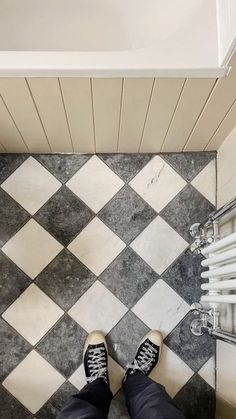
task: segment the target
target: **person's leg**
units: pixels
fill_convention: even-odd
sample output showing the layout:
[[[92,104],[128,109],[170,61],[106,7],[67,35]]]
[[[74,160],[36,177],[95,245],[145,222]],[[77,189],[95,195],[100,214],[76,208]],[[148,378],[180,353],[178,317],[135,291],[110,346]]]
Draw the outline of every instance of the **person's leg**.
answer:
[[[184,419],[183,414],[178,409],[171,398],[166,392],[164,387],[160,384],[156,383],[148,377],[152,370],[156,367],[160,357],[162,342],[162,337],[160,333],[156,331],[152,331],[144,338],[139,347],[133,363],[127,370],[123,384],[126,397],[126,402],[131,419]]]
[[[84,364],[87,382],[87,385],[77,394],[72,396],[66,404],[56,419],[106,419],[108,414],[110,405],[112,398],[112,394],[109,387],[109,381],[107,364],[108,360],[108,355],[106,343],[104,336],[99,332],[92,332],[88,337],[85,344],[84,357]]]

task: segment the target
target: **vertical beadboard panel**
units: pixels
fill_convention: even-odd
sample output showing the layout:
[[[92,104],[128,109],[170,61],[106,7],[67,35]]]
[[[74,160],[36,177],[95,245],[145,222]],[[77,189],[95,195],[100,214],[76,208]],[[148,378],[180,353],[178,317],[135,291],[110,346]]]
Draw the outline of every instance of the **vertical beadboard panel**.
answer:
[[[93,99],[94,113],[95,139],[97,152],[103,152],[108,153],[117,151],[121,104],[122,84],[122,79],[113,79],[93,79],[92,82]]]
[[[208,151],[213,151],[218,150],[226,138],[236,125],[236,101],[235,101],[226,116],[222,121],[218,128],[210,140],[205,150]]]
[[[50,152],[50,148],[37,112],[25,79],[21,78],[0,78],[0,92],[9,110],[27,145],[30,152]]]
[[[16,152],[23,153],[28,151],[28,150],[18,130],[1,97],[0,98],[0,140],[1,144],[5,147],[6,152]]]
[[[185,79],[171,79],[156,79],[151,100],[146,123],[140,148],[140,152],[158,152],[160,151],[173,114],[181,92]]]
[[[60,88],[59,82],[57,78],[29,78],[28,82],[36,105],[40,116],[52,150],[54,152],[72,152],[73,150],[65,111]]]
[[[94,137],[93,118],[91,88],[91,83],[89,78],[62,78],[60,81],[63,95],[71,133],[74,149],[75,152],[84,153],[94,153],[95,151]]]
[[[170,152],[174,150],[178,153],[182,151],[186,143],[194,125],[197,120],[206,101],[213,87],[216,80],[214,79],[188,79],[185,84],[168,131],[161,150],[163,152]]]
[[[154,79],[138,79],[125,79],[124,81],[121,114],[120,129],[118,149],[119,152],[138,152],[140,143],[142,136],[152,90]]]

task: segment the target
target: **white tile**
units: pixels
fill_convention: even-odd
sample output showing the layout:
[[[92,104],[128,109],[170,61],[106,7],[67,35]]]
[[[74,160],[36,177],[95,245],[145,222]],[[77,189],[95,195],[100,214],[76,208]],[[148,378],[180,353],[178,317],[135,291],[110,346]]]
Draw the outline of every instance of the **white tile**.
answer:
[[[119,190],[125,183],[104,163],[96,156],[93,156],[88,162],[84,164],[72,178],[65,184],[95,212],[98,212]]]
[[[2,188],[27,210],[30,214],[34,214],[60,187],[61,183],[35,159],[33,157],[29,157],[1,186]]]
[[[63,314],[63,310],[56,304],[43,292],[34,284],[31,284],[9,308],[4,313],[2,317],[22,335],[27,340],[33,345],[35,345]]]
[[[193,180],[191,183],[199,192],[203,195],[214,205],[216,204],[216,172],[215,159],[213,159]]]
[[[202,367],[198,372],[198,373],[208,384],[214,388],[215,388],[215,374],[216,370],[215,365],[215,358],[213,355]]]
[[[40,409],[43,405],[63,383],[65,380],[63,376],[58,372],[34,350],[10,373],[3,383],[4,387],[28,409],[34,414]]]
[[[158,274],[162,274],[173,261],[188,247],[188,243],[171,227],[158,215],[148,226],[131,244],[132,249],[140,255]]]
[[[160,362],[159,363],[157,369],[153,370],[150,376],[153,380],[165,386],[167,393],[173,398],[177,393],[185,384],[191,377],[194,373],[175,353],[164,344],[163,345]]]
[[[115,326],[128,310],[109,290],[98,281],[96,281],[89,289],[75,304],[69,311],[69,315],[83,327],[88,332],[95,330],[100,330],[106,334]]]
[[[102,272],[114,259],[125,247],[125,243],[115,234],[101,221],[96,217],[90,222],[76,238],[72,241],[68,247],[68,249],[90,269],[97,276],[101,274]]]
[[[115,361],[109,355],[108,357],[108,368],[109,372],[110,388],[114,396],[117,392],[118,392],[122,385],[122,381],[124,377],[125,372],[123,368]],[[83,363],[72,375],[69,379],[70,382],[79,390],[81,390],[86,383],[85,373]]]
[[[187,303],[168,285],[160,278],[135,305],[132,310],[150,329],[160,330],[165,337],[180,321],[187,313],[189,311],[189,307]]]
[[[186,181],[167,163],[159,156],[155,156],[135,177],[130,183],[130,186],[144,199],[158,212],[162,210],[186,184]]]
[[[216,390],[219,396],[224,399],[229,403],[236,406],[236,391],[235,393],[236,385],[236,346],[219,340],[217,342],[217,351],[216,353],[217,367]]]
[[[24,225],[22,229],[17,232],[3,247],[2,249],[7,256],[33,280],[64,247],[58,242],[44,229],[35,221],[32,218],[28,223]]]

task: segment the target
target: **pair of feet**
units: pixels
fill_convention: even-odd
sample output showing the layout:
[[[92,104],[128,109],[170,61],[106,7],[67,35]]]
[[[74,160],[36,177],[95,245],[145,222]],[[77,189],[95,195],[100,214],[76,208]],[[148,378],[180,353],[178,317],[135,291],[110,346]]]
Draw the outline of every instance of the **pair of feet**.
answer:
[[[85,343],[84,354],[84,365],[87,382],[88,384],[99,378],[103,379],[109,387],[108,355],[107,344],[104,336],[101,332],[95,331],[90,333]],[[162,343],[162,336],[160,332],[154,330],[151,331],[145,336],[140,344],[133,361],[128,367],[125,374],[125,379],[131,374],[139,371],[148,376],[157,365],[160,358]]]

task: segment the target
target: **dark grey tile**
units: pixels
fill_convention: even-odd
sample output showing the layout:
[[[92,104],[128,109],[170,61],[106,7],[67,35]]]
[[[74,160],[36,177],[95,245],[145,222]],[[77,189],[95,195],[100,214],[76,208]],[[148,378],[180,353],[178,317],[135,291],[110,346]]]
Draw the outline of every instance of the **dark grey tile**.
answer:
[[[32,281],[11,261],[0,251],[0,264],[1,268],[0,277],[0,313],[3,313],[7,308],[7,307],[15,301],[27,287]]]
[[[99,156],[115,173],[121,177],[123,181],[128,182],[150,161],[154,154],[99,154]]]
[[[92,219],[94,215],[91,209],[90,209],[75,195],[65,186],[59,189],[59,190],[36,214],[34,218],[50,233],[63,244],[67,246],[81,231],[88,223]]]
[[[120,321],[109,333],[107,336],[107,340],[109,352],[114,359],[124,368],[132,361],[140,342],[144,336],[148,333],[150,329],[132,312],[128,312]]]
[[[0,380],[2,380],[20,363],[31,350],[31,345],[12,328],[0,317]]]
[[[208,217],[210,213],[214,211],[215,207],[202,195],[191,185],[187,185],[161,212],[160,214],[164,220],[176,230],[184,239],[190,243],[194,240],[190,235],[189,230],[192,224],[198,222],[200,223],[205,221]]]
[[[216,156],[216,152],[207,152],[193,153],[175,153],[162,154],[160,155],[187,181],[192,181],[201,170]]]
[[[121,390],[120,390],[113,399],[111,403],[108,419],[118,419],[116,418],[123,419],[129,419],[130,417],[128,413],[127,408],[125,403],[125,399],[124,392]]]
[[[0,385],[0,418],[3,419],[32,419],[33,417],[17,400]]]
[[[23,154],[0,154],[0,184],[2,183],[25,161],[28,156],[29,155]]]
[[[177,394],[174,399],[175,403],[184,414],[187,419],[215,419],[215,393],[214,389],[210,386],[196,373],[185,385]]]
[[[99,278],[102,283],[111,291],[130,309],[159,278],[158,274],[152,270],[150,266],[145,263],[132,249],[126,248],[115,260],[101,275]]]
[[[83,358],[83,347],[87,334],[69,315],[64,315],[62,319],[57,323],[41,341],[36,348],[41,355],[47,360],[59,371],[67,378],[77,369],[82,362]]]
[[[63,183],[67,182],[83,165],[87,162],[91,155],[81,154],[70,154],[72,155],[64,154],[42,154],[33,156],[47,169],[60,181]]]
[[[71,308],[87,289],[93,284],[97,277],[89,271],[80,261],[71,254],[68,250],[64,249],[39,275],[35,281],[38,286],[50,297],[65,310]]]
[[[37,419],[55,419],[63,407],[72,395],[73,395],[79,392],[78,391],[71,383],[67,382],[66,381],[59,389],[46,403],[37,413],[36,415]]]
[[[14,200],[5,192],[0,188],[0,246],[2,246],[22,227],[27,221],[30,217],[28,213]]]
[[[135,192],[127,185],[118,192],[118,193],[98,214],[99,218],[113,230],[122,240],[128,244],[157,216],[156,212]]]
[[[199,337],[195,336],[191,333],[190,327],[192,320],[196,318],[193,314],[189,312],[170,334],[166,337],[165,342],[167,346],[171,349],[187,363],[193,371],[197,372],[205,363],[215,352],[215,342],[209,335],[205,334]]]
[[[204,269],[201,265],[202,260],[204,259],[202,255],[194,254],[188,248],[175,262],[175,263],[162,274],[162,277],[175,291],[191,305],[194,302],[199,301],[202,294],[201,285],[204,281],[201,277],[201,273]]]

